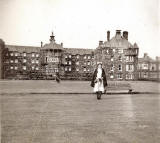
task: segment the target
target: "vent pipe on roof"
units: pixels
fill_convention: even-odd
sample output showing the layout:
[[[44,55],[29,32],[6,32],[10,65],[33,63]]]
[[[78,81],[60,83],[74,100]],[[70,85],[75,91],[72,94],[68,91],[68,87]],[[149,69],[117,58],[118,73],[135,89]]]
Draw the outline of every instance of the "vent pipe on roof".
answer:
[[[43,42],[41,40],[41,47],[43,47]]]

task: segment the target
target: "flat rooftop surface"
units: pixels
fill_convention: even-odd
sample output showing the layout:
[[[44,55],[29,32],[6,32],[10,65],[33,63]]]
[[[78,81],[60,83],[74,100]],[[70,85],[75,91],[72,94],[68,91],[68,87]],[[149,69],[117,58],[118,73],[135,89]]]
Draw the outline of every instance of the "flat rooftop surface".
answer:
[[[6,94],[1,95],[1,139],[2,143],[159,143],[160,139],[160,94],[145,94],[105,95],[102,96],[102,100],[97,100],[95,95],[91,94],[29,94],[27,93],[23,94],[19,93],[13,94]]]

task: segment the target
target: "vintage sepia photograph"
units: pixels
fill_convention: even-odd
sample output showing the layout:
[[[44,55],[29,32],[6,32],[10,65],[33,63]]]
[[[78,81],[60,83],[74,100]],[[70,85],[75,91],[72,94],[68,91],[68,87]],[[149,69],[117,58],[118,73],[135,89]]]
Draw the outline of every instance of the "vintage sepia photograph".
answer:
[[[0,0],[0,139],[1,143],[160,143],[160,0]]]

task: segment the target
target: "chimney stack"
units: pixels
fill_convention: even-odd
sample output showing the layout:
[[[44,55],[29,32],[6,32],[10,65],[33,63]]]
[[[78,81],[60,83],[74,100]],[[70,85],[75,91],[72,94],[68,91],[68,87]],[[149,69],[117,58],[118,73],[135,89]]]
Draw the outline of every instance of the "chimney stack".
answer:
[[[99,46],[103,45],[103,41],[99,41]]]
[[[148,56],[148,54],[146,53],[144,53],[144,58]]]
[[[123,31],[123,39],[124,37],[127,41],[128,39],[128,31]]]
[[[61,43],[62,48],[63,47],[63,43]]]
[[[116,30],[116,35],[121,35],[121,30]]]
[[[110,31],[107,31],[107,41],[110,41]]]

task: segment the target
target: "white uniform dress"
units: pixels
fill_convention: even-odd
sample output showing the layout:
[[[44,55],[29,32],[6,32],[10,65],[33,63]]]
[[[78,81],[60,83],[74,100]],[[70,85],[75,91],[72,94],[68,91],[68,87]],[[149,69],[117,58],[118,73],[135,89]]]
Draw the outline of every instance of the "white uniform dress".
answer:
[[[101,80],[101,83],[100,81],[96,82],[94,88],[94,92],[102,91],[100,92],[104,93],[104,89],[103,80]],[[97,74],[96,79],[97,81],[100,77],[102,79],[102,68],[98,68],[97,70]]]

